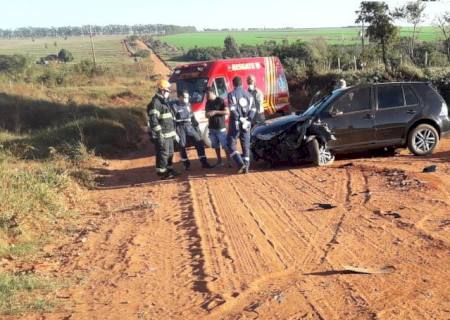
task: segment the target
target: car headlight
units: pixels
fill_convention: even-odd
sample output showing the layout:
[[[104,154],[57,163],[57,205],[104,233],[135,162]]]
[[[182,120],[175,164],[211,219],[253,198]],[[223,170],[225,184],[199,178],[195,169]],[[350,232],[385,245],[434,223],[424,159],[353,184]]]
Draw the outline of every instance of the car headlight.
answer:
[[[450,116],[449,115],[448,107],[444,101],[442,104],[441,111],[439,116],[446,117]]]

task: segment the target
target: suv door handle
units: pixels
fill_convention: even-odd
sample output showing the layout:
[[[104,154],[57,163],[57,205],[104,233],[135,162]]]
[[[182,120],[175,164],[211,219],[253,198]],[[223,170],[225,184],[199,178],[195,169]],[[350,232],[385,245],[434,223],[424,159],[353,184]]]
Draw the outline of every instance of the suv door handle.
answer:
[[[373,114],[368,114],[365,116],[365,120],[366,119],[370,120],[375,118],[375,115]]]
[[[414,115],[412,114],[416,114],[416,111],[412,109],[409,109],[407,112],[407,114]]]

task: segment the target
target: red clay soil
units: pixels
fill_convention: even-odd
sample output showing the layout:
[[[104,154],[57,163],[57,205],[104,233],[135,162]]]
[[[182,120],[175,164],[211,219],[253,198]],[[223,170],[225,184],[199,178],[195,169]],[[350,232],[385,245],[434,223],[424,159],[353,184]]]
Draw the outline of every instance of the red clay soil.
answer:
[[[444,140],[433,157],[418,158],[405,152],[393,157],[339,159],[332,167],[320,168],[304,166],[272,169],[258,162],[248,176],[234,174],[235,169],[201,170],[198,161],[194,161],[193,170],[174,181],[162,182],[156,179],[154,169],[155,159],[150,147],[125,159],[112,161],[107,169],[107,176],[98,190],[90,191],[88,195],[94,205],[86,215],[87,227],[55,256],[60,258],[56,269],[59,275],[77,279],[70,288],[61,293],[67,303],[51,314],[29,315],[30,319],[337,319],[450,319],[450,140]],[[387,267],[390,272],[382,274],[361,274],[348,271],[345,266],[377,269]],[[433,164],[438,166],[437,173],[422,173],[423,168]],[[177,155],[177,169],[182,169]]]

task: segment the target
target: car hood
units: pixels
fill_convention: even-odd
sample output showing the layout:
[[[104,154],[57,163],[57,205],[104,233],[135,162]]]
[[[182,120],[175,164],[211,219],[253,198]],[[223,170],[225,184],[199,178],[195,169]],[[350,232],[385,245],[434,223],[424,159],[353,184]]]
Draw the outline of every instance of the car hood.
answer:
[[[309,116],[295,115],[289,115],[266,121],[265,123],[259,126],[255,127],[252,133],[253,136],[265,136],[267,135],[274,136],[278,134],[291,127],[291,126],[300,122],[304,122],[310,118]]]

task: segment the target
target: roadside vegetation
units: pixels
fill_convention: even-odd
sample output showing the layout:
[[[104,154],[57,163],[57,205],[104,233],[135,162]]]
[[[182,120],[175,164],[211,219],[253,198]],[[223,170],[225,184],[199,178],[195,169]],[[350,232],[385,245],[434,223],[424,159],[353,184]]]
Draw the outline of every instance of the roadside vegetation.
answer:
[[[266,32],[258,31],[238,32],[231,30],[223,32],[213,31],[195,34],[191,37],[187,35],[169,35],[146,41],[150,47],[157,45],[161,56],[169,56],[169,60],[178,61],[202,61],[226,58],[265,56],[278,56],[284,65],[289,82],[293,106],[301,110],[305,109],[314,93],[333,85],[339,79],[344,78],[349,85],[365,82],[376,82],[402,80],[411,81],[429,81],[439,88],[446,99],[450,100],[450,39],[450,11],[435,17],[435,26],[423,26],[425,2],[421,1],[411,1],[398,8],[391,8],[384,2],[363,1],[355,15],[355,22],[359,27],[335,29],[301,30],[293,30]],[[396,25],[401,22],[408,22],[413,27],[401,28]],[[208,40],[209,45],[203,45],[202,37]],[[179,52],[170,48],[178,44]],[[185,45],[188,40],[196,45]]]
[[[141,141],[145,122],[145,106],[154,89],[153,63],[145,52],[136,52],[136,57],[124,49],[122,42],[118,41],[114,45],[118,53],[113,64],[109,55],[97,54],[96,64],[89,58],[89,51],[84,53],[87,58],[80,60],[76,52],[63,48],[57,51],[58,62],[41,64],[30,55],[18,53],[0,55],[0,311],[0,315],[48,311],[61,303],[53,292],[71,280],[25,268],[49,253],[46,247],[55,243],[61,243],[77,229],[83,214],[84,189],[95,188],[98,174],[108,159],[136,149]]]

